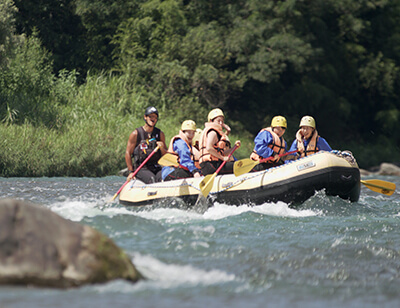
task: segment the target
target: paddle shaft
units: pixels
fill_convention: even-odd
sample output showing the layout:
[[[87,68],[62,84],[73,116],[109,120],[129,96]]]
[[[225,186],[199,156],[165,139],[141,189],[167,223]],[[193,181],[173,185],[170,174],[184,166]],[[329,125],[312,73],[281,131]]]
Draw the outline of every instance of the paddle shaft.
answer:
[[[198,195],[202,194],[205,198],[208,195],[213,185],[214,179],[223,167],[226,164],[227,160],[224,160],[222,163],[213,174],[206,175],[204,179],[200,182],[199,187],[200,185],[201,193]],[[228,156],[228,160],[233,155],[234,151],[238,148],[236,144]]]
[[[228,160],[224,160],[217,170],[216,170],[214,174],[217,175],[229,159],[233,154],[236,149],[238,148],[237,145],[235,145],[232,150],[230,154],[228,156]]]
[[[120,188],[115,194],[110,201],[112,201],[117,197],[124,187],[129,181],[128,179]]]
[[[259,161],[253,160],[249,158],[243,159],[235,162],[234,167],[234,172],[235,176],[239,176],[246,173],[250,172],[253,168],[259,164],[270,160],[274,158],[273,156],[266,158]],[[278,156],[281,157],[287,155],[296,153],[298,151],[296,150],[294,151],[293,151],[281,154]]]
[[[297,152],[298,152],[298,150],[294,150],[292,151],[278,155],[280,157],[282,157],[288,155],[293,154]],[[270,160],[274,159],[274,156],[269,156],[271,157],[265,158],[263,159],[258,162],[259,163],[263,163]]]
[[[373,187],[387,190],[392,191],[394,191],[394,189],[393,189],[379,185],[374,184],[366,182],[367,181],[360,180],[361,183],[367,186],[369,186]]]
[[[132,176],[130,177],[132,178],[136,176],[136,175],[140,170],[154,154],[158,151],[159,147],[158,145],[149,155],[135,171],[134,171]],[[113,197],[111,200],[112,201],[117,197],[124,187],[130,180],[127,180],[120,188],[117,192]]]
[[[140,170],[148,161],[157,151],[158,151],[159,147],[158,145],[149,155],[142,163],[133,173],[132,177],[131,178],[135,177],[136,175]]]

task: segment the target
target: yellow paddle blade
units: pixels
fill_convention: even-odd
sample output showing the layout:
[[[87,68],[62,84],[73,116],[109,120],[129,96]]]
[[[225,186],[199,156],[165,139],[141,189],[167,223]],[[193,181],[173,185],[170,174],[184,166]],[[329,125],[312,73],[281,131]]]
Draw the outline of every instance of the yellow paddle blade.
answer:
[[[394,193],[396,186],[396,184],[391,182],[375,179],[371,180],[361,180],[360,182],[373,191],[390,196]]]
[[[158,164],[164,166],[172,166],[176,167],[180,165],[179,164],[177,160],[177,156],[169,153],[167,153],[161,157],[158,161]]]
[[[107,202],[111,202],[115,200],[115,198],[119,195],[117,193]]]
[[[234,175],[237,176],[250,172],[255,166],[259,164],[259,161],[255,161],[249,158],[245,158],[237,161],[234,163]]]
[[[213,174],[206,175],[202,181],[200,182],[199,186],[204,197],[207,197],[213,186],[213,183],[217,173],[213,173]]]

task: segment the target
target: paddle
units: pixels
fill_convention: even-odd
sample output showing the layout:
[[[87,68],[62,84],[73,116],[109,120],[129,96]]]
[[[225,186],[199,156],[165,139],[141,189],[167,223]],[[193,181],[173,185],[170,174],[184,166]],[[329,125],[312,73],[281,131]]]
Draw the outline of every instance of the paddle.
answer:
[[[360,180],[360,182],[373,191],[390,196],[394,193],[396,186],[396,184],[391,182],[375,179],[371,180]]]
[[[131,178],[135,177],[136,175],[139,171],[147,162],[153,155],[154,154],[158,151],[159,147],[158,145],[140,165],[133,173],[132,177]],[[111,202],[117,197],[124,187],[130,180],[127,180],[120,188],[112,198],[109,202]]]
[[[220,171],[223,167],[227,161],[223,161],[221,165],[219,167],[213,174],[209,174],[205,176],[203,180],[200,182],[199,186],[201,190],[202,195],[205,197],[207,197],[213,185],[214,180],[216,176]],[[229,153],[228,157],[229,159],[237,148],[238,148],[237,145],[235,145],[232,150],[230,154]]]
[[[177,160],[177,156],[171,153],[167,153],[161,157],[158,161],[158,164],[164,166],[172,166],[176,167],[180,165],[179,164]]]
[[[274,159],[275,158],[271,156],[271,157],[266,158],[259,161],[256,161],[249,158],[243,159],[235,162],[234,165],[234,172],[235,176],[237,176],[250,172],[254,167],[260,163],[263,163],[270,160]],[[293,154],[297,152],[297,150],[296,150],[289,152],[278,155],[281,157],[288,155]]]

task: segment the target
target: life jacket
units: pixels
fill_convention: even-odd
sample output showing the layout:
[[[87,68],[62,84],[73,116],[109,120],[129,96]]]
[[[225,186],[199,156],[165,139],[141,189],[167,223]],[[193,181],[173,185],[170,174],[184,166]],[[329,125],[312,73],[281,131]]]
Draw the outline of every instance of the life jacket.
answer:
[[[272,143],[267,146],[273,150],[273,151],[279,155],[284,153],[285,149],[285,141],[283,137],[279,137],[275,132],[274,133],[271,127],[270,127],[262,129],[259,133],[260,133],[264,131],[268,131],[271,135],[273,139]],[[257,153],[254,148],[253,151],[250,156],[251,159],[257,161],[262,160],[260,159],[266,158],[257,154]]]
[[[170,141],[169,145],[168,152],[176,156],[179,164],[179,168],[181,168],[187,170],[188,170],[188,168],[180,164],[180,158],[178,154],[173,150],[173,146],[174,142],[178,139],[182,139],[186,144],[187,145],[190,152],[190,156],[193,161],[195,162],[195,158],[193,153],[192,146],[189,142],[186,135],[184,134],[182,130],[180,130],[178,135],[174,136]]]
[[[201,169],[199,160],[200,156],[200,152],[194,145],[192,149],[193,149],[194,161],[194,165],[195,163],[196,168],[200,170]]]
[[[304,137],[301,131],[301,129],[299,129],[296,134],[297,146],[298,151],[301,153],[301,157],[304,157],[308,155],[313,154],[319,151],[319,149],[317,146],[317,142],[319,138],[319,136],[317,131],[315,128],[311,138],[311,139],[307,146],[307,149],[305,149],[304,144]]]
[[[147,133],[143,128],[144,127],[140,127],[135,129],[138,134],[137,141],[137,145],[133,151],[134,165],[135,169],[142,164],[145,159],[150,155],[157,146],[157,141],[161,141],[161,130],[155,127],[151,133]],[[158,161],[161,157],[161,151],[157,151],[148,161],[145,165],[156,165]]]
[[[220,159],[212,155],[207,151],[206,146],[208,137],[207,134],[212,130],[216,132],[218,137],[218,139],[217,143],[213,145],[213,146],[217,152],[218,152],[222,155],[224,155],[224,149],[226,144],[225,141],[227,136],[226,135],[223,131],[221,125],[216,124],[211,122],[206,122],[205,127],[200,137],[200,144],[199,142],[200,150],[200,154],[199,161],[200,163],[208,161],[220,161]]]

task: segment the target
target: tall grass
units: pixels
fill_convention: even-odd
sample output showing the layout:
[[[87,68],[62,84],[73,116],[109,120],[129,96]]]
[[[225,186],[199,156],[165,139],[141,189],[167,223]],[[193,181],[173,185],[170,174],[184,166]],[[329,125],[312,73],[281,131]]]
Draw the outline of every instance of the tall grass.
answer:
[[[3,123],[0,127],[0,148],[0,176],[8,177],[23,176],[101,176],[117,174],[119,170],[125,168],[124,154],[129,134],[137,127],[143,125],[143,113],[148,104],[144,95],[127,84],[123,76],[103,75],[89,76],[85,84],[77,86],[69,75],[59,78],[54,89],[58,94],[53,97],[63,100],[62,104],[58,101],[53,102],[58,121],[56,126],[49,127],[44,124],[40,125],[27,121],[22,124],[9,124]],[[177,133],[184,118],[183,113],[169,110],[160,105],[160,120],[157,126],[165,132],[167,147],[170,138]]]
[[[79,176],[96,177],[108,175],[115,175],[120,170],[126,167],[124,157],[127,140],[130,133],[137,127],[143,125],[143,117],[144,109],[149,105],[144,92],[129,85],[123,76],[100,75],[88,77],[85,84],[78,86],[70,75],[66,74],[58,79],[52,90],[58,94],[53,96],[54,113],[57,120],[57,125],[48,126],[44,123],[32,122],[27,119],[21,124],[1,123],[0,131],[0,176],[7,177],[26,176],[30,177],[47,176]],[[160,109],[160,118],[157,126],[165,132],[167,145],[171,137],[178,133],[182,120],[190,117],[176,103],[175,108],[167,108],[165,104],[155,106]],[[366,146],[355,143],[345,148],[353,151],[361,167],[366,167],[379,164],[382,152],[378,153],[375,146],[371,145]],[[237,139],[241,139],[243,145],[234,155],[239,158],[248,157],[254,145],[252,137],[242,129],[240,123],[229,123],[229,116],[226,122],[236,129],[230,138],[233,143]],[[398,148],[394,147],[388,143],[383,148],[386,154],[398,154]],[[203,128],[204,121],[196,113],[198,127]],[[290,146],[291,140],[290,136],[285,136]]]

